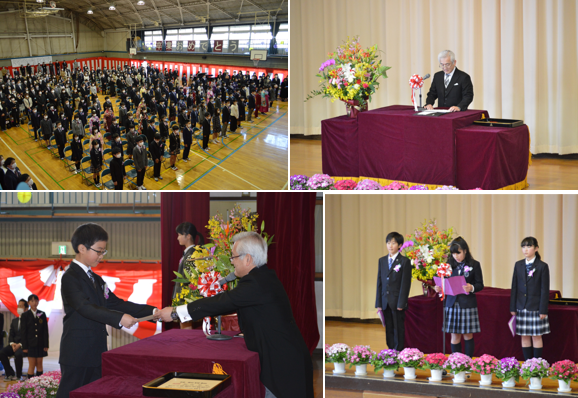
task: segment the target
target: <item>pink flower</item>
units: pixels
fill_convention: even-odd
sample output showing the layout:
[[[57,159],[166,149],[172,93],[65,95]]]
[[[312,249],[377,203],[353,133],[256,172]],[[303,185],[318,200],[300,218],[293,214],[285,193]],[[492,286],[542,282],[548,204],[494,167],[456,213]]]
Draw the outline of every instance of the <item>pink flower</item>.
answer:
[[[367,83],[363,83],[363,88],[367,89],[369,86]]]

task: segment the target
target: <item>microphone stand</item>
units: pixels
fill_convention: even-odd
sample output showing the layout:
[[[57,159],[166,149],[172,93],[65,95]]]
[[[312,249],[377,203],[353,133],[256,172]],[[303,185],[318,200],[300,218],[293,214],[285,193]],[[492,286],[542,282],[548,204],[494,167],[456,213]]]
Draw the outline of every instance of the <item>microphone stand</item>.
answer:
[[[210,340],[223,341],[232,339],[232,336],[221,334],[221,315],[217,316],[218,320],[217,333],[213,335],[209,335],[205,337]]]

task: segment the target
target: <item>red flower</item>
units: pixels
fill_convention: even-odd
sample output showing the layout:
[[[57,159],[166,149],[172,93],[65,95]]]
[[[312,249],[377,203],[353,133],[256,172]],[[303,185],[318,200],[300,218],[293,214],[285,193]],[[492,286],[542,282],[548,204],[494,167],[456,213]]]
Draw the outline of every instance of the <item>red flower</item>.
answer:
[[[228,289],[228,284],[224,284],[222,287],[224,291],[227,291]]]
[[[361,84],[361,80],[359,78],[357,81],[357,84]]]
[[[370,86],[366,83],[363,83],[363,87],[366,89]]]
[[[192,291],[196,290],[197,288],[197,286],[195,284],[191,283],[189,287]]]

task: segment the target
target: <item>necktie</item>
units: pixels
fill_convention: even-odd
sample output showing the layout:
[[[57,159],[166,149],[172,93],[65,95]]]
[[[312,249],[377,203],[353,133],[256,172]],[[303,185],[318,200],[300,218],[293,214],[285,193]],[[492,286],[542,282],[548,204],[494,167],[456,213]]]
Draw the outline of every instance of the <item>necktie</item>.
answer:
[[[444,82],[445,88],[447,88],[450,80],[450,76],[451,75],[447,74],[446,73]]]
[[[526,269],[527,273],[529,273],[531,268],[533,264],[533,262],[528,263],[527,261],[526,265]]]
[[[87,274],[88,276],[91,280],[93,284],[96,290],[96,283],[94,277],[94,276],[91,269],[88,269]]]
[[[390,256],[389,261],[389,269],[391,269],[393,261],[393,260]]]

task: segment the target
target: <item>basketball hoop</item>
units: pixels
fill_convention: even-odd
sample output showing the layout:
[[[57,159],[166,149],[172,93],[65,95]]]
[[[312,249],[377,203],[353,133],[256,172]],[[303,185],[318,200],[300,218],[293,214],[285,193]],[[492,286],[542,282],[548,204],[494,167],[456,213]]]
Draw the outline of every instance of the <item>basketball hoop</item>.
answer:
[[[253,59],[253,63],[255,67],[257,67],[259,63],[260,59]]]

